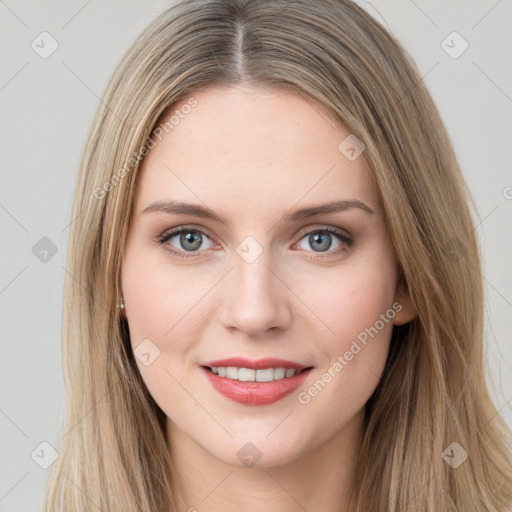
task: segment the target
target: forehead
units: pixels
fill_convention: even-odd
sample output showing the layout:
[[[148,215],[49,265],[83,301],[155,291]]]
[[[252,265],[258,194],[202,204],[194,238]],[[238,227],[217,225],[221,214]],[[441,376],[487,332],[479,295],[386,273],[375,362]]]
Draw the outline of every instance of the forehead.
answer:
[[[337,200],[341,198],[357,198],[376,205],[376,196],[373,183],[363,155],[355,160],[348,159],[339,146],[351,133],[326,110],[312,100],[287,90],[239,86],[227,88],[210,88],[194,94],[173,106],[159,125],[168,127],[152,138],[155,144],[143,161],[137,199],[142,208],[155,199],[171,198],[203,200],[214,205],[234,203],[237,197],[244,197],[248,208],[269,203],[280,204],[282,209],[284,200],[292,205],[304,196],[307,202]],[[247,202],[250,197],[255,204]]]

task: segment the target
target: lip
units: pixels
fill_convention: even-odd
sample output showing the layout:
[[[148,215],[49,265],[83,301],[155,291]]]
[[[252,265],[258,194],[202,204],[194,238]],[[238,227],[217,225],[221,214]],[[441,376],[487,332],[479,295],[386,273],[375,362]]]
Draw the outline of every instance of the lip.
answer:
[[[302,385],[314,367],[301,365],[293,362],[273,358],[261,359],[253,362],[243,358],[231,358],[221,360],[211,361],[207,363],[200,368],[214,389],[224,396],[236,402],[248,405],[265,405],[273,403],[285,397]],[[298,372],[295,376],[269,382],[261,382],[251,381],[247,382],[226,378],[213,373],[208,367],[212,366],[232,366],[244,368],[259,369],[280,367],[288,369],[294,369]]]

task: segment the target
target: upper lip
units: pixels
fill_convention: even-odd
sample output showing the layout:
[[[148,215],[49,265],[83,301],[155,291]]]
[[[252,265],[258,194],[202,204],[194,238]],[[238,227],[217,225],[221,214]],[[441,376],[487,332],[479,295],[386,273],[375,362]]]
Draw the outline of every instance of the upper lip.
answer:
[[[304,365],[291,361],[275,358],[266,358],[255,360],[251,360],[241,357],[231,357],[233,358],[222,359],[206,362],[202,364],[202,366],[215,367],[235,367],[253,369],[264,369],[281,367],[287,369],[294,369],[298,372],[304,369],[312,367],[312,365]]]

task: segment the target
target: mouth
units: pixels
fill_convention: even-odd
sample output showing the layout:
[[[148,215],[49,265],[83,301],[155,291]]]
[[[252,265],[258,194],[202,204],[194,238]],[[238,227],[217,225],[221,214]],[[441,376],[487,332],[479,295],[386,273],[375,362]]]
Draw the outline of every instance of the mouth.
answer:
[[[306,366],[287,361],[272,359],[253,361],[234,359],[215,361],[200,366],[201,370],[215,390],[229,399],[247,405],[266,405],[278,401],[291,393],[304,383],[313,370],[315,366]]]
[[[230,357],[223,359],[218,359],[214,361],[207,361],[202,364],[202,367],[218,376],[243,382],[270,382],[276,380],[287,379],[299,374],[305,370],[313,369],[313,366],[306,365],[273,357],[267,357],[263,359],[254,360],[243,357]]]

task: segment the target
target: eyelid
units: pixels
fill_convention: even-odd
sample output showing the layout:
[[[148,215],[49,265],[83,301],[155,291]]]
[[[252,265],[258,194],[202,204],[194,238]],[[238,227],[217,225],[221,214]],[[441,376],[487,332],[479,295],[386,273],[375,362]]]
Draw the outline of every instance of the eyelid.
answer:
[[[175,236],[181,232],[179,231],[184,231],[188,230],[193,231],[197,231],[204,235],[207,235],[211,239],[215,239],[215,236],[206,228],[202,226],[199,226],[187,224],[182,224],[184,225],[179,225],[173,228],[166,229],[162,234],[156,238],[159,239],[165,238],[171,235]]]
[[[322,231],[322,230],[334,232],[338,232],[344,236],[351,239],[353,238],[350,232],[345,229],[336,226],[325,224],[315,224],[300,229],[295,236],[300,236],[301,238],[306,235],[314,231]]]

